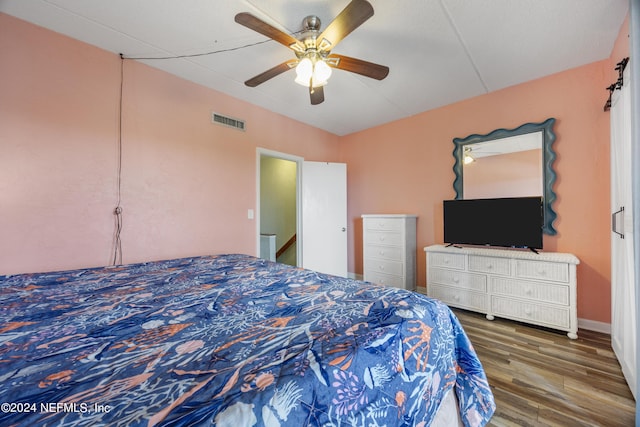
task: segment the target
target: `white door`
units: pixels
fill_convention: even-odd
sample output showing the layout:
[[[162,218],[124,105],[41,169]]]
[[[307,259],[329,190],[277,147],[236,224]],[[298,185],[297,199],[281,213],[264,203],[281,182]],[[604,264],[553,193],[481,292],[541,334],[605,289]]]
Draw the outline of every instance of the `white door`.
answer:
[[[304,161],[302,168],[302,210],[301,214],[302,230],[302,267],[334,275],[347,277],[347,202],[346,179],[346,164],[321,162],[310,162]]]
[[[637,376],[636,361],[636,338],[635,284],[632,206],[631,135],[631,123],[630,90],[628,84],[630,77],[628,72],[630,67],[628,65],[623,79],[625,84],[620,91],[616,91],[612,97],[611,118],[611,190],[612,226],[611,249],[611,282],[612,294],[611,341],[612,347],[620,363],[622,370],[631,390],[635,394]]]

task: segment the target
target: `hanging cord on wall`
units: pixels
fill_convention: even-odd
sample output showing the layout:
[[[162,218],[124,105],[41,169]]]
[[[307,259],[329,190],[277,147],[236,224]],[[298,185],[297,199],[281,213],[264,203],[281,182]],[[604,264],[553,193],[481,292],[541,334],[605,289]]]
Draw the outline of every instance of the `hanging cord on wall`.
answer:
[[[117,154],[117,202],[113,212],[115,219],[115,228],[113,244],[113,252],[112,265],[122,264],[122,246],[121,235],[123,223],[123,210],[121,204],[122,155],[122,139],[123,97],[124,60],[160,60],[190,58],[209,55],[238,50],[270,42],[274,40],[269,39],[237,47],[201,53],[156,57],[130,56],[126,56],[120,52],[120,82],[119,105],[118,131]],[[294,32],[292,35],[298,34]]]
[[[626,57],[616,65],[615,70],[618,71],[618,77],[617,81],[606,88],[609,92],[609,95],[604,107],[605,112],[610,110],[612,103],[612,96],[615,90],[619,90],[622,89],[624,82],[623,77],[623,73],[626,67],[630,57]]]
[[[113,212],[115,216],[115,231],[113,245],[113,256],[112,265],[122,264],[122,244],[121,239],[122,223],[121,190],[122,166],[122,118],[123,96],[124,59],[124,55],[120,54],[121,61],[120,64],[120,80],[119,103],[118,126],[117,153],[117,201],[116,206]]]

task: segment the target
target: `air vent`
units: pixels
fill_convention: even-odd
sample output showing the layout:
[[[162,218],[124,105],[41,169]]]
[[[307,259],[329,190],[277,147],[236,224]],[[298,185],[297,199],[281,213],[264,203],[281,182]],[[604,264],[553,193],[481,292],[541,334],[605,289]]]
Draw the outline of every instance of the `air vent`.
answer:
[[[226,116],[213,112],[212,115],[212,123],[214,123],[233,128],[244,131],[245,129],[245,121]]]

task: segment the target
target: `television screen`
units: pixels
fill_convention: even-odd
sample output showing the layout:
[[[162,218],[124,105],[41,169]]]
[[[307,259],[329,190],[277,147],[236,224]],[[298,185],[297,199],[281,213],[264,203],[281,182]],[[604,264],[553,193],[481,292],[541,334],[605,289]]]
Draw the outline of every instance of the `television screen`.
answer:
[[[444,225],[444,242],[451,244],[486,245],[492,246],[542,249],[542,232],[543,220],[542,197],[515,197],[513,198],[475,199],[461,200],[447,200],[443,201]]]

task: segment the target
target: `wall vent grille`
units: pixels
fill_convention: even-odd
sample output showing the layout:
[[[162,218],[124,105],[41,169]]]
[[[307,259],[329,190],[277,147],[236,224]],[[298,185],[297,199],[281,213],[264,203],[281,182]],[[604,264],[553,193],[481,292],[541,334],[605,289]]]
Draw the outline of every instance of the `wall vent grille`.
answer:
[[[222,125],[228,127],[234,128],[240,130],[245,131],[245,121],[238,119],[226,116],[213,112],[212,111],[211,117],[212,123]]]

